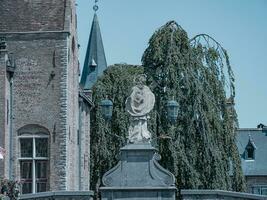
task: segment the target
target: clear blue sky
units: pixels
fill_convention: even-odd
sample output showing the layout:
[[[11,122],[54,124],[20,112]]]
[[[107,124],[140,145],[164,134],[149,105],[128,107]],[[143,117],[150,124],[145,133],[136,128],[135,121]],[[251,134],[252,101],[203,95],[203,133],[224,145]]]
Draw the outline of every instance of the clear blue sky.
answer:
[[[180,24],[188,33],[189,37],[202,33],[208,34],[221,43],[224,48],[228,51],[235,75],[236,79],[236,107],[241,128],[251,128],[260,123],[267,124],[267,19],[267,0],[177,0],[99,0],[99,7],[98,14],[108,65],[119,63],[140,64],[142,55],[148,43],[149,39],[155,30],[170,20],[174,20]],[[80,48],[80,61],[82,66],[89,36],[90,28],[94,12],[92,8],[94,4],[94,0],[77,0],[78,22],[78,32]]]

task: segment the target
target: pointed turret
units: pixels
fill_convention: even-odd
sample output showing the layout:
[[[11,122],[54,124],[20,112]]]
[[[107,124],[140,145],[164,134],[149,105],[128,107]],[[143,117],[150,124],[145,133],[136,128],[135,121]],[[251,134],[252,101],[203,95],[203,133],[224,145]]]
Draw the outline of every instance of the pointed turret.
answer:
[[[80,83],[81,87],[85,90],[89,90],[97,80],[97,77],[101,76],[103,72],[107,67],[106,59],[100,29],[97,15],[95,12],[92,25],[86,54]]]

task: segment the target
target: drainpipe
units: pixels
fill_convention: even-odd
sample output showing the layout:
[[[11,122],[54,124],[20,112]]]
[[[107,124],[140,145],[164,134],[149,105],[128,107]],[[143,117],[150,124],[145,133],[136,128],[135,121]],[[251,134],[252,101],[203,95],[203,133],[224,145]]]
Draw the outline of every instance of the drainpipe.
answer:
[[[13,77],[11,77],[10,82],[10,119],[9,136],[9,156],[10,154],[9,159],[9,179],[11,180],[13,179],[12,175],[13,159],[13,147],[12,149],[13,143]]]

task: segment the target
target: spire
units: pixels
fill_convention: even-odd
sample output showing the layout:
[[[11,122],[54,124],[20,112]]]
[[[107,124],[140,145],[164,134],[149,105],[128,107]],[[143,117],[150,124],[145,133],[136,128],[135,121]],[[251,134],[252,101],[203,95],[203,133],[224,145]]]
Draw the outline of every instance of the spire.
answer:
[[[97,16],[96,12],[98,9],[97,5],[95,5],[94,8],[95,13],[94,16],[88,43],[87,50],[86,54],[80,83],[82,88],[86,90],[91,88],[96,81],[98,77],[102,75],[103,72],[107,67],[106,59],[102,40],[101,33]]]

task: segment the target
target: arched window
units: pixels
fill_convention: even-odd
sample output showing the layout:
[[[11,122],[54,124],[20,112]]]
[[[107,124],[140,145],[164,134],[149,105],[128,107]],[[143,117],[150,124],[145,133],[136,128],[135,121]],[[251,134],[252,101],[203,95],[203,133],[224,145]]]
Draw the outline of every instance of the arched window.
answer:
[[[19,161],[20,163],[20,179],[22,183],[22,186],[21,190],[22,194],[30,193],[43,192],[48,190],[48,186],[49,156],[49,134],[47,129],[37,125],[28,125],[19,130],[18,135],[20,147]]]

